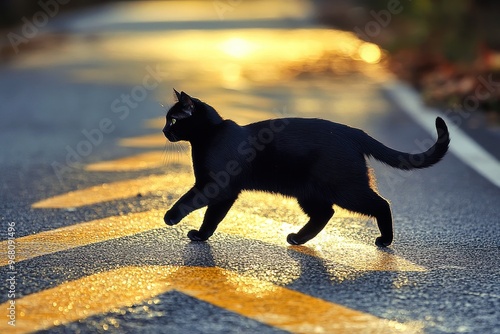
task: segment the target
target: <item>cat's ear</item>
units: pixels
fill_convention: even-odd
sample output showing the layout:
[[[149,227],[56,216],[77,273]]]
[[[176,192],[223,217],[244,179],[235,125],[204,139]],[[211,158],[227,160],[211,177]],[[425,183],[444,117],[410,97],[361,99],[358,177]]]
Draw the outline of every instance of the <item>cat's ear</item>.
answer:
[[[176,98],[179,102],[180,101],[181,95],[175,88],[173,90]]]
[[[186,115],[186,117],[188,117],[192,115],[194,111],[195,107],[194,103],[189,95],[182,91],[180,94],[179,98],[179,102],[180,102],[182,106],[182,110]]]

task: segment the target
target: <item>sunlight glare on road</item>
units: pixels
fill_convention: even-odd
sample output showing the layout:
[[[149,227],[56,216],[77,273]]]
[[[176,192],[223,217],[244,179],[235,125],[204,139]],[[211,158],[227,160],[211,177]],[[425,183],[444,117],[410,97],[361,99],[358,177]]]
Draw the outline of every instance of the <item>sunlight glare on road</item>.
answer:
[[[351,33],[329,29],[314,28],[289,30],[277,29],[251,29],[204,31],[199,30],[150,32],[146,35],[140,32],[105,34],[94,40],[70,40],[65,42],[65,52],[60,56],[44,56],[45,50],[41,49],[17,60],[16,64],[23,68],[59,66],[63,64],[81,65],[71,70],[71,76],[75,81],[138,84],[137,73],[130,73],[131,69],[120,67],[125,62],[140,62],[154,65],[160,67],[163,76],[173,82],[182,82],[191,85],[207,84],[229,88],[243,88],[252,83],[270,83],[289,80],[307,73],[344,74],[355,72],[376,76],[383,72],[381,65],[382,53],[377,45],[364,42]],[[88,66],[87,61],[97,51],[100,55],[100,63]]]

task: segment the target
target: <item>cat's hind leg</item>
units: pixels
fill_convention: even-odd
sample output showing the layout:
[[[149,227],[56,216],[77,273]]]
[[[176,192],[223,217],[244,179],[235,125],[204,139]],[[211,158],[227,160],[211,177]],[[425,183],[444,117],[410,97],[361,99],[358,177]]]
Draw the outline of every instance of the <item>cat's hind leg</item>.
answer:
[[[303,244],[316,236],[326,225],[334,213],[333,204],[327,203],[320,200],[313,199],[307,200],[299,200],[299,204],[303,210],[311,219],[300,229],[298,233],[292,233],[288,235],[287,242],[292,245],[298,245]]]
[[[366,215],[376,218],[377,223],[381,236],[376,238],[375,244],[380,247],[387,247],[392,243],[393,237],[392,215],[389,203],[368,186],[362,188],[356,187],[351,187],[343,192],[341,192],[336,204],[345,209]]]
[[[205,213],[204,219],[202,224],[199,230],[192,230],[188,232],[188,236],[191,241],[206,241],[215,231],[218,225],[226,215],[229,210],[234,203],[236,198],[226,200],[213,204],[209,204]]]

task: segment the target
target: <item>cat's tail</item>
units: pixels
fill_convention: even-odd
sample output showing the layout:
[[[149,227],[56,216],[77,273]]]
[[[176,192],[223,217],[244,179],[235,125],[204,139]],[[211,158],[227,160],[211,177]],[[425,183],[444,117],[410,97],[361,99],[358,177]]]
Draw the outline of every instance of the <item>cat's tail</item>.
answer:
[[[361,141],[360,139],[363,152],[366,156],[370,156],[392,167],[405,170],[425,168],[433,165],[440,161],[444,156],[448,149],[450,141],[449,133],[446,124],[442,118],[438,117],[436,119],[436,128],[438,137],[434,145],[424,152],[415,154],[406,153],[391,149],[366,134]]]

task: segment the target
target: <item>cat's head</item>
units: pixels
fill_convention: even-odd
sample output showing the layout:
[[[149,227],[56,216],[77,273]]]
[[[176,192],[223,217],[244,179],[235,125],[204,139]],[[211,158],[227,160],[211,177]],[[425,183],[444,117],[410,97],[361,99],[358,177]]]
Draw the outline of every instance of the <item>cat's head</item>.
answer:
[[[166,123],[163,129],[163,132],[165,136],[169,141],[174,142],[182,140],[190,141],[202,135],[206,132],[205,130],[216,124],[222,122],[222,119],[212,107],[205,103],[195,98],[191,97],[183,91],[180,93],[174,89],[175,95],[178,101],[170,108],[166,116]]]

